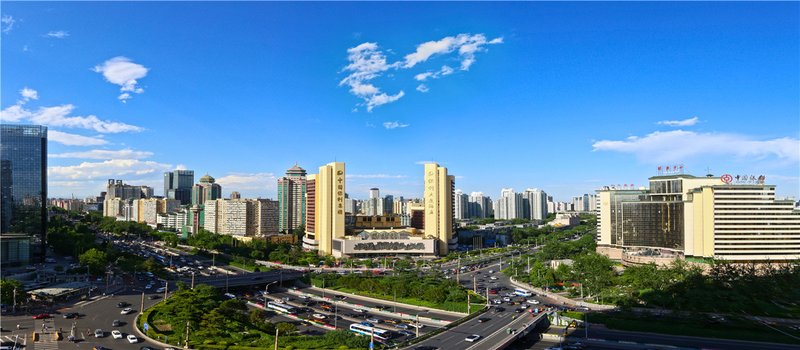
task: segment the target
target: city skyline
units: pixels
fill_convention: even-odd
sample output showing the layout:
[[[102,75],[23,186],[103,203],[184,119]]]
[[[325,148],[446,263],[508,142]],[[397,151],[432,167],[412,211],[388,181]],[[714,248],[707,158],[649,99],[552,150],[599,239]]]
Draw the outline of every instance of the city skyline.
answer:
[[[658,174],[658,167],[681,165],[688,175],[763,174],[779,195],[800,197],[800,110],[798,3],[558,4],[526,3],[497,4],[257,3],[7,3],[2,8],[2,123],[41,124],[48,127],[49,197],[97,196],[109,178],[160,189],[164,172],[185,168],[214,176],[227,193],[238,191],[245,197],[276,198],[277,180],[293,163],[310,170],[333,161],[348,163],[348,193],[355,198],[366,198],[370,187],[379,187],[382,193],[409,198],[422,198],[424,161],[435,161],[456,175],[455,187],[465,193],[482,192],[496,200],[503,188],[541,188],[560,202],[611,184],[647,185],[641,180]],[[164,21],[178,22],[182,26],[159,27]],[[72,18],[91,18],[78,26]]]

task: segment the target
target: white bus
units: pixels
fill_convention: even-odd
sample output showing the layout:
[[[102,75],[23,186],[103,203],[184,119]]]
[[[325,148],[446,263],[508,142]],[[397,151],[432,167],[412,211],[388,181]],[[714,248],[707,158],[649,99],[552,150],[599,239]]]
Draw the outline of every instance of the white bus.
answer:
[[[532,296],[534,294],[529,291],[528,291],[524,289],[518,288],[514,290],[514,294],[519,296],[528,297]]]
[[[374,336],[374,338],[381,341],[385,341],[389,339],[391,334],[389,331],[366,325],[362,323],[355,323],[350,325],[349,330],[356,333],[369,336]]]
[[[296,313],[296,309],[295,308],[285,304],[281,304],[274,302],[271,301],[267,303],[267,307],[274,310],[278,311],[282,313],[290,314],[294,314]]]

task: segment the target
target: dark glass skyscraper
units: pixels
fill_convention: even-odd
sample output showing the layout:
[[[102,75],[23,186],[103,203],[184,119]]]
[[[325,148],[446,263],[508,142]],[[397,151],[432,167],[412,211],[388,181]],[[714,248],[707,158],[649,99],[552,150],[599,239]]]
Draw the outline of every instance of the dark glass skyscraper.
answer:
[[[31,238],[31,246],[38,246],[40,250],[40,260],[45,258],[47,223],[47,127],[32,125],[17,125],[1,124],[0,129],[0,179],[3,183],[0,187],[0,233],[7,237],[23,235]],[[8,252],[9,247],[4,243],[2,255],[16,254],[19,252]],[[29,256],[20,252],[19,256]]]
[[[192,187],[194,184],[194,174],[193,170],[175,170],[172,172],[164,172],[164,194],[165,198],[180,200],[182,205],[190,204],[192,200]]]

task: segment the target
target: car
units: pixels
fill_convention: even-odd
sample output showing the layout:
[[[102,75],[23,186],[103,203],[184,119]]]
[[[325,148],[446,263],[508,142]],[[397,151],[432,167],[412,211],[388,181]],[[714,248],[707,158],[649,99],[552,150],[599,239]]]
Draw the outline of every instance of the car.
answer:
[[[481,337],[481,336],[477,334],[473,334],[471,335],[466,337],[465,340],[465,341],[470,342],[474,342],[480,339]]]
[[[46,313],[42,313],[33,316],[33,319],[46,319],[51,318],[51,315]]]
[[[108,348],[98,345],[95,345],[93,348],[93,350],[110,350],[112,349]]]
[[[130,303],[124,302],[125,301],[121,301],[117,303],[117,307],[120,308],[124,308],[130,306]]]
[[[498,277],[494,276],[491,276],[490,279],[493,280],[498,280]]]
[[[525,309],[523,308],[518,308],[513,311],[516,313],[521,313],[525,311]]]
[[[125,315],[129,314],[133,312],[133,309],[129,307],[127,307],[120,311],[120,314]]]
[[[488,273],[490,274],[494,273],[494,270],[489,270]]]
[[[439,350],[439,348],[434,346],[418,346],[420,347],[416,347],[412,350]]]
[[[397,320],[393,319],[387,319],[383,321],[386,323],[392,324],[396,324],[401,323]]]
[[[361,313],[366,313],[367,311],[363,309],[359,308],[357,308],[353,309],[354,312]]]
[[[140,350],[158,350],[158,349],[148,346],[143,346],[138,349]]]
[[[161,287],[157,289],[156,292],[158,293],[162,293],[166,291],[166,287]]]
[[[533,299],[528,299],[530,300],[525,301],[530,304],[537,305],[541,303],[537,300]]]
[[[497,312],[504,312],[506,309],[503,307],[496,307],[495,310]]]
[[[120,320],[116,319],[112,321],[112,325],[110,326],[114,327],[118,327],[122,325],[122,322]]]
[[[160,298],[160,295],[156,294],[152,295],[149,295],[148,298],[150,300],[155,300]]]
[[[401,324],[397,324],[393,327],[400,329],[406,330],[409,329],[409,325],[404,323],[399,323]]]
[[[63,318],[67,319],[78,318],[79,316],[79,314],[78,313],[70,312],[62,315]]]
[[[501,299],[505,302],[510,302],[511,300],[511,298],[509,297],[504,297]]]
[[[135,335],[129,334],[127,337],[128,342],[132,344],[138,343],[139,340],[138,339]]]
[[[313,313],[315,314],[312,314],[312,317],[316,319],[326,319],[327,317],[328,316],[321,314],[317,313]]]
[[[121,339],[123,338],[123,334],[118,330],[112,330],[111,334],[114,339]]]
[[[423,325],[425,324],[417,323],[409,323],[408,325],[411,327],[421,329],[426,326]]]
[[[301,295],[297,297],[302,300],[306,300],[310,299],[310,297],[305,295]]]
[[[341,300],[346,300],[347,298],[347,296],[339,295],[335,296],[336,299]]]
[[[97,338],[101,338],[105,336],[105,334],[103,330],[101,329],[96,329],[94,332],[94,336]]]
[[[374,327],[374,325],[373,324],[368,322],[363,321],[359,323],[359,324],[369,327]]]
[[[478,323],[484,323],[489,321],[490,320],[492,319],[484,317],[478,319]]]
[[[373,317],[369,318],[367,318],[366,321],[372,323],[381,323],[382,321],[380,319]]]

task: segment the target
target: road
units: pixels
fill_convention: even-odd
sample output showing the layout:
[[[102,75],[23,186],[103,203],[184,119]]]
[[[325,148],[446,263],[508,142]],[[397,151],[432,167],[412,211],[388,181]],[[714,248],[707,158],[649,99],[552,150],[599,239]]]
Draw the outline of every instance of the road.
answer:
[[[524,305],[524,298],[520,297],[510,298],[515,305],[504,304],[491,307],[489,311],[477,318],[468,321],[410,347],[411,349],[425,346],[443,349],[477,349],[490,348],[496,344],[488,343],[486,338],[499,331],[503,332],[508,328],[517,329],[522,325],[533,321],[533,316],[527,312],[514,312]],[[498,272],[500,263],[490,263],[480,269],[459,274],[459,279],[466,287],[471,288],[473,283],[473,276],[484,276],[484,284],[494,287],[506,287],[509,292],[515,290],[508,277]],[[467,342],[464,338],[473,334],[481,335],[480,339],[474,343]],[[553,301],[538,297],[527,298],[539,300],[543,305]],[[495,280],[487,279],[489,269],[495,272],[490,275],[498,278]],[[499,295],[490,295],[490,299],[503,298]],[[484,322],[479,322],[479,318],[489,318]],[[501,307],[504,311],[498,311]],[[495,335],[493,339],[499,337]],[[476,277],[476,281],[480,278]]]

